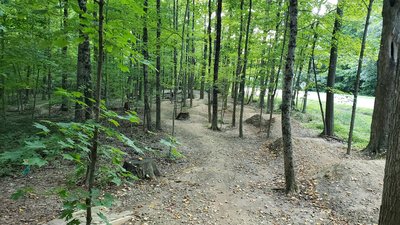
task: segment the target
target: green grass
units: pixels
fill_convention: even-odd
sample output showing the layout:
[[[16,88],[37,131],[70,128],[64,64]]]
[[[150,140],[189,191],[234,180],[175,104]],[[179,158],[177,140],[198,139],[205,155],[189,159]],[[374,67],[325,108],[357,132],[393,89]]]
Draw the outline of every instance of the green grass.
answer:
[[[356,112],[356,116],[355,125],[353,133],[353,148],[362,149],[366,147],[369,141],[370,133],[370,128],[372,117],[373,110],[366,108],[358,108]],[[334,115],[334,131],[336,136],[343,140],[347,141],[348,137],[349,129],[350,125],[351,115],[352,106],[343,104],[335,104]],[[308,128],[322,131],[323,125],[319,106],[318,101],[309,100],[308,102],[306,115],[299,115],[299,112],[294,113],[294,117],[298,119]],[[323,104],[324,109],[325,111],[325,107]]]

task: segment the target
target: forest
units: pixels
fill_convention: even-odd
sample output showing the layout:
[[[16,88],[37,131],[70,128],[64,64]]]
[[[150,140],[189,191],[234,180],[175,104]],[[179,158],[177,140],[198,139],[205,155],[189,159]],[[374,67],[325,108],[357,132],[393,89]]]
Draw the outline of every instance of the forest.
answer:
[[[400,79],[400,0],[139,0],[0,0],[0,203],[0,224],[44,224],[48,225],[99,224],[345,224],[371,224],[400,225]]]

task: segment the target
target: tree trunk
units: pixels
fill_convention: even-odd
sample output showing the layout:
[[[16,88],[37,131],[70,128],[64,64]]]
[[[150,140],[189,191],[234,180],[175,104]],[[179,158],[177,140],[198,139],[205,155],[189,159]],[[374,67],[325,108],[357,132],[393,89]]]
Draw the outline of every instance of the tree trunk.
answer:
[[[174,76],[173,80],[174,86],[174,91],[172,96],[172,100],[174,104],[174,108],[172,114],[172,136],[175,136],[175,119],[177,111],[177,105],[176,101],[178,92],[178,51],[175,46],[176,46],[176,42],[175,41],[174,50],[174,58],[173,56],[174,64]],[[175,32],[178,32],[178,4],[177,0],[172,0],[174,1],[173,6],[174,9],[173,10],[174,13],[173,18],[173,27]]]
[[[185,46],[185,34],[186,26],[189,20],[188,18],[189,16],[189,6],[190,2],[191,1],[187,0],[185,9],[184,20],[182,25],[181,42],[181,49],[180,62],[179,73],[179,77],[183,78],[181,88],[182,86],[182,96],[181,94],[182,99],[181,108],[181,113],[183,107],[186,107],[186,101],[187,97],[186,92],[187,88],[186,83],[186,76],[187,66],[185,66],[185,72],[182,70],[184,70],[183,66],[185,51],[186,55],[185,59],[187,63],[187,51],[188,46]]]
[[[282,113],[282,136],[283,140],[284,160],[285,175],[286,189],[286,193],[290,193],[297,192],[297,188],[295,176],[293,157],[292,141],[291,126],[290,118],[291,104],[292,83],[293,75],[293,70],[295,58],[296,39],[297,33],[297,0],[290,0],[289,10],[290,20],[290,33],[288,49],[287,60],[285,68],[285,76],[283,84]]]
[[[205,84],[205,80],[207,63],[207,57],[208,45],[206,33],[207,33],[207,28],[206,23],[207,19],[205,16],[205,18],[204,25],[205,23],[204,32],[204,40],[203,57],[201,73],[201,77],[200,94],[200,99],[204,99]]]
[[[36,99],[39,88],[39,81],[40,73],[40,69],[38,66],[37,73],[37,74],[35,82],[35,86],[33,100],[32,114],[31,116],[32,122],[35,118],[35,114],[36,106],[37,99]]]
[[[156,78],[156,129],[161,130],[161,95],[160,97],[161,91],[160,77],[161,71],[161,50],[160,52],[161,46],[161,39],[160,41],[161,35],[161,15],[160,4],[161,6],[160,0],[157,0],[156,4],[157,12],[157,31],[156,35],[157,40],[156,49]]]
[[[237,64],[235,77],[234,82],[233,100],[233,104],[232,123],[232,127],[236,127],[236,110],[238,95],[238,86],[240,74],[242,70],[242,61],[241,57],[242,51],[242,41],[244,25],[243,11],[244,7],[244,0],[241,0],[240,9],[240,23],[239,38],[237,52]]]
[[[192,20],[191,39],[191,69],[190,73],[188,89],[189,89],[190,107],[194,106],[193,105],[194,91],[195,72],[196,68],[195,47],[195,39],[194,35],[195,31],[195,1],[193,0],[192,3]]]
[[[381,51],[378,60],[377,83],[375,93],[375,100],[373,114],[372,118],[370,140],[368,145],[364,151],[372,156],[379,155],[385,153],[388,148],[389,124],[394,122],[390,120],[389,115],[393,111],[391,102],[393,98],[393,94],[395,91],[394,87],[395,71],[387,72],[391,68],[393,61],[385,58],[381,58],[381,55],[388,58],[382,50],[391,51],[391,58],[395,58],[397,61],[397,49],[395,48],[399,44],[393,41],[393,34],[386,30],[382,32],[382,38],[391,38],[388,40],[381,40]],[[389,13],[394,18],[390,18],[388,14],[385,20],[387,24],[383,24],[384,28],[389,29],[388,26],[398,29],[398,18],[393,15],[395,5],[398,9],[399,5],[397,2],[394,6],[386,6],[387,8],[383,10],[383,13]],[[391,46],[384,46],[382,45],[389,41]],[[386,0],[384,5],[388,5],[390,1]],[[396,23],[394,22],[396,17]]]
[[[67,35],[68,31],[67,30],[68,10],[68,0],[64,0],[63,11],[64,16],[63,19],[63,24],[62,26],[64,31],[64,35]],[[62,89],[67,90],[68,86],[67,82],[68,74],[64,65],[64,70],[62,74],[62,83],[61,85]],[[66,96],[63,96],[62,99],[62,103],[60,109],[62,111],[68,111],[68,100]],[[66,60],[67,56],[68,46],[64,46],[62,49],[62,55]]]
[[[51,114],[51,109],[52,105],[51,101],[52,87],[52,71],[50,66],[48,67],[47,82],[47,88],[48,104],[48,114],[49,118]]]
[[[173,57],[173,65],[174,63],[173,70],[173,92],[172,99],[174,106],[173,112],[172,115],[172,136],[176,135],[175,134],[175,119],[177,112],[177,101],[178,83],[178,79],[177,60],[177,54],[176,42],[174,46]],[[178,32],[178,11],[177,0],[173,0],[173,10],[174,14],[173,19],[173,27],[175,32]]]
[[[144,118],[146,130],[150,131],[151,129],[151,117],[149,96],[149,94],[150,96],[148,84],[149,86],[148,75],[148,68],[147,64],[143,64],[143,81],[144,101],[144,114],[145,120]],[[144,0],[144,9],[143,7],[144,15],[143,36],[143,48],[142,53],[145,61],[149,60],[148,45],[148,36],[147,21],[148,13],[147,15],[148,9],[148,0]]]
[[[207,26],[208,42],[209,49],[208,58],[208,76],[211,77],[212,56],[212,39],[211,28],[212,10],[212,0],[208,0],[208,28]],[[211,104],[212,100],[211,98],[211,94],[212,88],[211,90],[210,85],[208,85],[208,94],[207,92],[208,98],[208,115],[209,123],[213,122],[212,121]]]
[[[96,85],[95,94],[95,105],[94,110],[95,116],[94,118],[97,125],[100,122],[100,112],[101,90],[102,71],[103,61],[103,25],[104,17],[103,13],[104,9],[104,0],[98,0],[97,2],[99,6],[99,10],[98,37],[98,48],[97,73]],[[97,160],[97,156],[99,133],[99,128],[95,124],[94,134],[92,140],[92,145],[90,149],[88,173],[88,185],[87,190],[88,188],[89,195],[86,199],[86,208],[87,206],[86,215],[86,225],[90,225],[92,221],[92,203],[95,174]]]
[[[326,127],[325,128],[323,134],[327,136],[334,136],[334,89],[336,73],[337,60],[338,56],[338,36],[341,29],[342,18],[343,14],[340,4],[340,0],[339,0],[337,5],[336,16],[332,36],[330,55],[330,60],[328,74],[327,82],[326,99],[326,110],[325,123]]]
[[[313,57],[318,37],[318,33],[316,31],[319,24],[318,20],[314,28],[314,24],[312,25],[312,29],[314,29],[313,43],[312,44],[311,55],[309,60],[307,74],[305,83],[306,83],[305,87],[304,92],[303,102],[302,113],[306,113],[307,105],[308,94],[309,86],[311,75],[311,71],[313,64]]]
[[[367,9],[367,13],[365,25],[363,34],[361,47],[360,54],[358,62],[358,66],[357,71],[355,84],[354,89],[354,96],[352,110],[352,111],[349,134],[348,139],[347,154],[350,154],[352,142],[353,132],[356,113],[357,101],[360,83],[360,78],[364,53],[365,48],[366,38],[368,30],[370,16],[372,9],[373,1],[375,0],[370,0]]]
[[[83,121],[85,118],[89,120],[91,111],[90,108],[92,104],[89,98],[91,98],[91,70],[90,47],[89,36],[83,33],[83,30],[86,26],[84,20],[84,16],[80,13],[79,17],[81,21],[80,26],[79,35],[83,40],[78,46],[78,51],[77,74],[77,90],[83,93],[84,98],[79,98],[80,101],[84,102],[89,106],[84,107],[80,104],[76,102],[75,109],[75,121]],[[85,14],[87,11],[86,0],[78,0],[79,7]]]
[[[249,3],[249,9],[247,22],[246,31],[245,43],[244,54],[243,70],[241,74],[240,85],[240,90],[241,106],[240,110],[239,129],[239,137],[242,138],[243,136],[243,122],[244,102],[244,96],[246,73],[248,59],[249,49],[248,44],[249,46],[249,41],[251,32],[250,30],[252,6],[252,0],[250,0]]]
[[[394,84],[393,85],[377,88],[378,89],[383,88],[389,92],[380,91],[377,95],[382,94],[389,96],[386,100],[391,107],[385,113],[384,118],[391,122],[387,125],[389,135],[388,140],[388,147],[387,151],[383,189],[382,202],[380,209],[379,225],[395,225],[400,224],[400,172],[400,116],[400,94],[398,90],[400,89],[400,73],[399,69],[400,43],[400,1],[384,0],[383,7],[383,21],[382,36],[380,48],[378,70],[378,79],[379,85],[386,84],[381,82],[384,80]],[[380,106],[386,106],[376,102],[382,99],[375,99],[375,107]]]
[[[218,83],[219,61],[220,57],[221,41],[221,32],[222,20],[221,16],[222,12],[222,0],[218,0],[217,3],[216,20],[217,18],[216,27],[216,36],[215,49],[214,68],[213,85],[213,89],[212,120],[211,129],[214,130],[219,130],[218,127]]]
[[[274,100],[272,100],[272,96],[275,84],[275,66],[277,53],[278,49],[278,45],[280,34],[281,16],[282,4],[283,0],[278,1],[278,10],[276,16],[278,22],[275,27],[275,33],[276,33],[274,38],[272,59],[271,66],[271,73],[269,77],[268,93],[267,100],[267,113],[271,113],[271,106],[274,105],[270,103]],[[283,35],[286,36],[286,35],[287,34]]]

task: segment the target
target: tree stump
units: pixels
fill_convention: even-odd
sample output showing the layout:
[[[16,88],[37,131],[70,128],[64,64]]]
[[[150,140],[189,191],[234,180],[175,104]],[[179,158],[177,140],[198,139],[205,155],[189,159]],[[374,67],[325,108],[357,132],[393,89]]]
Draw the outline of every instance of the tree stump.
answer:
[[[134,175],[141,179],[156,179],[156,177],[161,175],[160,171],[158,169],[154,160],[149,158],[146,158],[141,160],[137,159],[129,161],[125,161],[123,165],[123,168],[130,172]]]
[[[177,115],[176,119],[179,120],[187,120],[191,117],[190,116],[188,112],[181,112]]]

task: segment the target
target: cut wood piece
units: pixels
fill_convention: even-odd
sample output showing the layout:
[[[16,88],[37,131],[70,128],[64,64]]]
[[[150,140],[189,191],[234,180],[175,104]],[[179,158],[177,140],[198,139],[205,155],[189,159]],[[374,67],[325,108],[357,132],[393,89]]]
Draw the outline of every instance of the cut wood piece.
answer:
[[[177,115],[176,119],[179,120],[187,120],[191,117],[190,116],[188,112],[181,112]]]
[[[130,172],[141,179],[156,179],[156,177],[161,175],[161,174],[158,169],[154,160],[150,158],[146,158],[141,160],[137,159],[138,160],[125,161],[123,165],[123,168]]]

